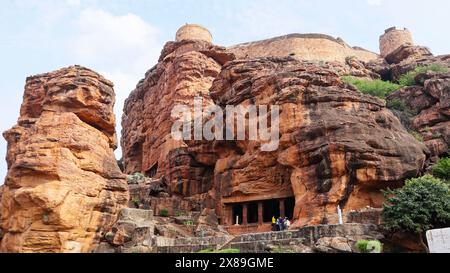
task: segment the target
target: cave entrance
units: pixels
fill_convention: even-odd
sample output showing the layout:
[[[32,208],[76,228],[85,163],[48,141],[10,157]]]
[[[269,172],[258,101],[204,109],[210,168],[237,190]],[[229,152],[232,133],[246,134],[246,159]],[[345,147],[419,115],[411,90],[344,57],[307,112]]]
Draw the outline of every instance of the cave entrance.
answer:
[[[291,222],[294,216],[295,202],[295,197],[291,197],[286,199],[285,200],[285,216],[288,217]]]
[[[145,173],[147,177],[152,178],[156,176],[157,175],[158,167],[158,163],[157,163],[154,165],[147,171]]]
[[[269,223],[267,222],[272,222],[272,217],[278,218],[279,216],[280,218],[280,213],[279,208],[280,208],[278,200],[268,200],[263,202],[263,222]]]
[[[243,205],[241,204],[236,204],[232,206],[232,213],[233,217],[232,222],[234,225],[241,225],[243,222]]]

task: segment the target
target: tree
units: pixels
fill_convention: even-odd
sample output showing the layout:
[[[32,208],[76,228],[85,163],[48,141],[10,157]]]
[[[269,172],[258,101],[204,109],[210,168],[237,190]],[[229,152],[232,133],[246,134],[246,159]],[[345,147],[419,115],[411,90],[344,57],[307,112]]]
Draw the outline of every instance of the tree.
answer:
[[[446,181],[450,183],[450,158],[441,158],[438,162],[433,168],[433,174],[434,176]]]
[[[385,192],[387,198],[382,215],[384,226],[388,231],[406,231],[415,233],[420,235],[423,246],[426,247],[425,240],[425,232],[430,229],[448,227],[450,224],[450,188],[441,180],[430,175],[426,175],[422,177],[408,180],[403,188],[395,190],[389,190]]]

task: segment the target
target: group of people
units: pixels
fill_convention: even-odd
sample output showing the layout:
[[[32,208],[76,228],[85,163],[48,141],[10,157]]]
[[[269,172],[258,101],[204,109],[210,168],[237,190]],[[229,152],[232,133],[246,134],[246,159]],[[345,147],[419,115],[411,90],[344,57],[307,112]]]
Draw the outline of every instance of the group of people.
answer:
[[[290,219],[289,221],[288,217],[281,217],[277,218],[274,216],[273,215],[272,222],[272,230],[275,231],[281,231],[288,230],[291,224]]]

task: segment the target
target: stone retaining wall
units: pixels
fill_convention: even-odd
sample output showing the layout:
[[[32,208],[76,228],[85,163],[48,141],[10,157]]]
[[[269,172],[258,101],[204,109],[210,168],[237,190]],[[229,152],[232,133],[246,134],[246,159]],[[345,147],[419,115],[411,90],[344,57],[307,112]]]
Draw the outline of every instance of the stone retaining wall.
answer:
[[[350,252],[356,251],[355,246],[356,242],[361,239],[374,240],[379,240],[384,238],[377,225],[349,224],[343,225],[326,225],[306,227],[301,229],[281,232],[273,232],[246,234],[237,236],[233,238],[228,236],[216,237],[194,238],[183,238],[172,240],[169,245],[160,246],[156,245],[156,251],[159,253],[195,253],[202,250],[209,249],[222,249],[231,248],[238,249],[243,253],[262,253],[267,252],[274,247],[297,247],[309,252],[316,252],[318,248],[339,252],[339,247],[332,248],[333,242],[338,241]]]

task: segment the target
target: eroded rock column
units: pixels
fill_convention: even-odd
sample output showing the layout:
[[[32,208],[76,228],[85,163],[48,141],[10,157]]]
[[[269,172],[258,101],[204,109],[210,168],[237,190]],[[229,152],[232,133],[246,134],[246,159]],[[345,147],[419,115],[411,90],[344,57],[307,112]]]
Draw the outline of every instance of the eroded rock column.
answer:
[[[116,147],[115,122],[113,111],[115,96],[112,83],[90,70],[78,66],[74,66],[49,73],[35,76],[27,79],[20,117],[16,126],[4,133],[8,146],[7,158],[8,170],[0,207],[0,224],[4,234],[0,248],[0,252],[90,252],[94,250],[103,234],[115,221],[118,211],[127,203],[128,194],[126,181],[117,164],[113,152]]]

